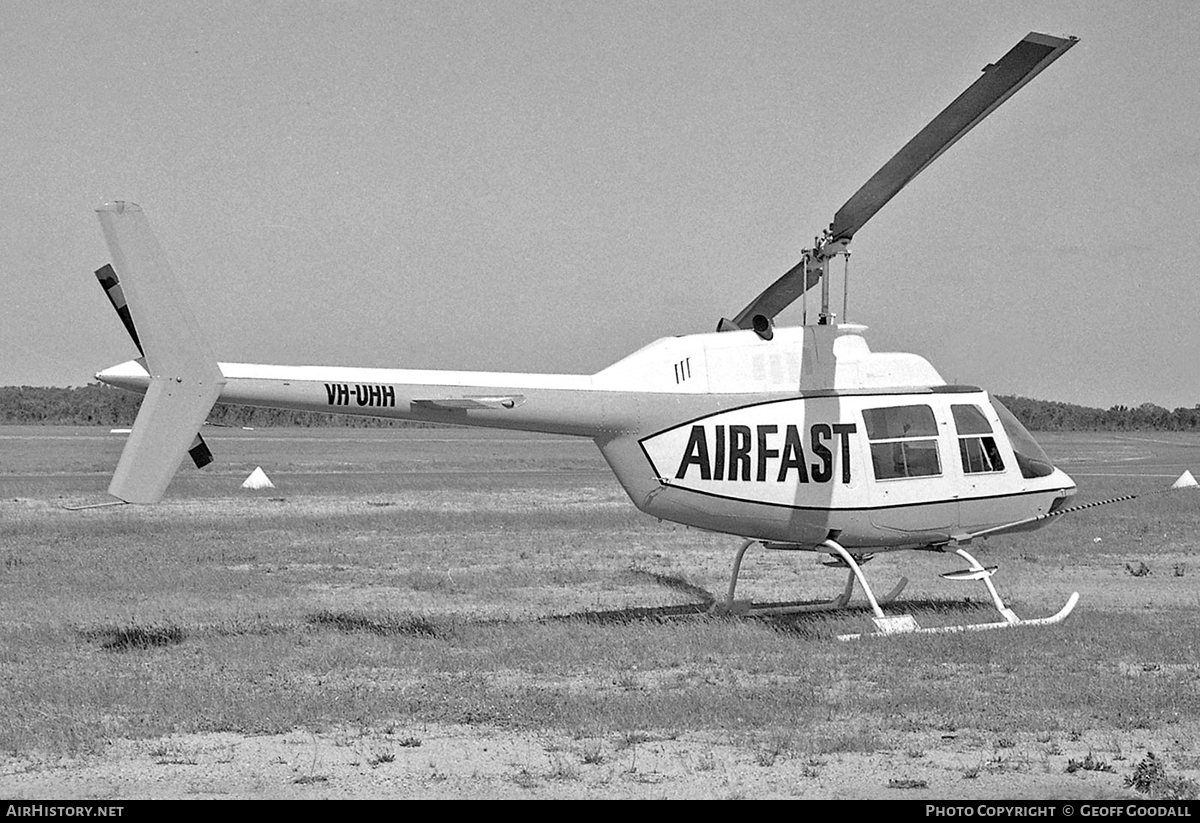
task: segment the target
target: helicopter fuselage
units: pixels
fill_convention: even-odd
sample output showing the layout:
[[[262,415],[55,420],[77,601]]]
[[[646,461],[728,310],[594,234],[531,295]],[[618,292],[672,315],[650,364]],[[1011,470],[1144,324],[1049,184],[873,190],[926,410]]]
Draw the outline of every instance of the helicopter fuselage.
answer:
[[[845,324],[777,328],[768,340],[752,331],[688,335],[658,340],[592,376],[380,369],[219,363],[225,382],[219,402],[573,435],[593,439],[634,504],[648,515],[698,528],[805,548],[833,535],[847,548],[917,548],[940,545],[965,534],[1051,512],[1075,493],[1074,481],[1054,466],[1010,413],[980,388],[948,385],[925,359],[912,354],[870,352],[861,326]],[[151,381],[142,359],[100,372],[101,381],[143,393]]]

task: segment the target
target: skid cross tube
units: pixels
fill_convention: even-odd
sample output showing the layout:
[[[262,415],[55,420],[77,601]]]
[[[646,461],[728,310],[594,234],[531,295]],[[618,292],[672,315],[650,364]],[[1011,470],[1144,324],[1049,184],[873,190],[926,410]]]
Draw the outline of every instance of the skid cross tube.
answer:
[[[849,571],[842,593],[828,602],[799,605],[766,606],[755,608],[749,600],[738,603],[735,598],[737,582],[744,557],[749,548],[759,542],[766,548],[801,550],[799,546],[794,547],[767,543],[756,539],[746,539],[736,553],[726,599],[711,606],[710,613],[733,614],[752,614],[756,616],[770,616],[838,610],[847,606],[850,601],[856,580],[862,585],[872,608],[878,616],[883,616],[880,606],[894,601],[902,592],[909,582],[907,577],[901,577],[895,586],[883,597],[877,598],[866,584],[860,564],[871,557],[867,554],[862,561],[857,560],[842,547],[831,539],[821,544],[830,550],[830,555],[838,558],[836,565],[848,567]]]

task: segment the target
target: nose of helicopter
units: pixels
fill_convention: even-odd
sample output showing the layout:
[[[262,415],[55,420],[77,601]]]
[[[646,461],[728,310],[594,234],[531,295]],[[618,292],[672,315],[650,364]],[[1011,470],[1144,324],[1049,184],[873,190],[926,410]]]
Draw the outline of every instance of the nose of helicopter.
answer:
[[[1075,495],[1077,491],[1076,485],[1072,478],[1056,466],[1050,476],[1046,478],[1049,484],[1058,488],[1059,492],[1052,504],[1049,511],[1053,513],[1067,504]]]

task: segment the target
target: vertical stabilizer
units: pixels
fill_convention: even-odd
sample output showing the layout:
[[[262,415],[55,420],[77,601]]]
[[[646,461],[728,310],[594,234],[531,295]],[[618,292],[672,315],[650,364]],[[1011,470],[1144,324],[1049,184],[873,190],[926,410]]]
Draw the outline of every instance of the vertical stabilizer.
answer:
[[[204,340],[195,321],[185,309],[181,291],[139,205],[120,201],[104,205],[97,210],[108,247],[143,349],[151,380],[108,492],[129,503],[151,503],[159,501],[225,383],[213,353]]]

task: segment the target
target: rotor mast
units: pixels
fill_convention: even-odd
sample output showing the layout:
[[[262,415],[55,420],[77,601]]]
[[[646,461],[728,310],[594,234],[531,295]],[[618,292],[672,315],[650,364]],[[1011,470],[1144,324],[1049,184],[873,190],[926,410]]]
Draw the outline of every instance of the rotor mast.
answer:
[[[806,269],[810,270],[815,266],[819,274],[821,286],[821,305],[818,317],[818,325],[832,325],[837,316],[830,311],[830,276],[831,261],[838,256],[843,257],[844,265],[842,320],[845,321],[848,309],[848,273],[850,252],[849,247],[850,238],[844,238],[836,241],[832,240],[831,230],[827,229],[822,235],[814,239],[814,247],[802,251]]]

